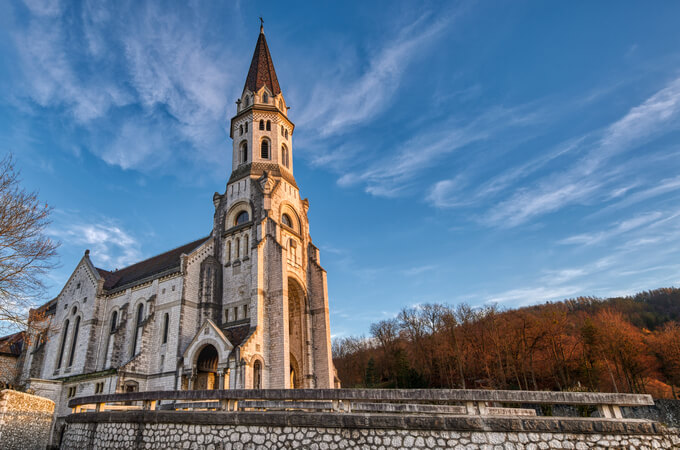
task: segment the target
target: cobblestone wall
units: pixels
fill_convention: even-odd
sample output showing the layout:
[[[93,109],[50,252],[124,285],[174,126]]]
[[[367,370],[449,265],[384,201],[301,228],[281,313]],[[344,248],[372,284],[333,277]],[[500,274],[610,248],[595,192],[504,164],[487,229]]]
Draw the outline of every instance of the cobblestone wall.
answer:
[[[48,399],[11,390],[1,390],[0,395],[0,450],[21,450],[44,449],[48,443],[55,403]]]
[[[445,430],[362,429],[292,426],[199,425],[175,423],[126,423],[84,422],[69,424],[62,443],[62,449],[126,449],[130,448],[151,449],[211,449],[215,450],[238,449],[310,449],[321,450],[362,448],[367,449],[425,449],[429,450],[451,448],[500,450],[579,449],[615,448],[620,449],[665,449],[680,448],[680,438],[676,430],[668,430],[655,434],[558,433],[524,432],[456,431]]]

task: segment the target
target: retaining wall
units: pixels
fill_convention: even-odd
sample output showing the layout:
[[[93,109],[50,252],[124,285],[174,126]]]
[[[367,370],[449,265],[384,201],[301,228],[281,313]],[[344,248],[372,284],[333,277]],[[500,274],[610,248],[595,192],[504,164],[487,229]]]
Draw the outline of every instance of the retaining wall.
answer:
[[[55,404],[52,400],[37,396],[11,390],[1,390],[0,395],[0,450],[22,450],[45,449],[49,439]]]
[[[118,449],[127,448],[162,449],[182,448],[231,449],[345,449],[358,448],[393,449],[412,448],[429,450],[451,448],[503,450],[520,449],[592,449],[596,448],[665,449],[680,448],[680,437],[677,431],[647,420],[607,419],[490,417],[401,415],[385,414],[345,414],[290,412],[238,412],[129,411],[125,412],[84,413],[68,416],[61,449]]]

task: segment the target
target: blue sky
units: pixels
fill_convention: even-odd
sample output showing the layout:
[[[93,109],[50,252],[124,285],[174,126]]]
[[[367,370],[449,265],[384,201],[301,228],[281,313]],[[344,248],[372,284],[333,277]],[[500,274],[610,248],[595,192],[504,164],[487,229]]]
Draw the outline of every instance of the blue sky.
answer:
[[[510,307],[583,295],[609,296],[680,284],[680,26],[680,2],[597,2],[314,2],[105,2],[15,1],[0,1],[0,151],[14,153],[25,184],[55,208],[50,233],[62,241],[60,267],[50,275],[51,296],[57,293],[87,247],[96,265],[112,270],[208,234],[213,217],[212,192],[223,192],[230,171],[231,145],[226,128],[242,89],[262,16],[271,53],[296,129],[293,144],[297,182],[310,201],[311,232],[328,273],[333,336],[366,333],[370,323],[396,314],[402,307],[425,302],[485,304],[491,302]]]

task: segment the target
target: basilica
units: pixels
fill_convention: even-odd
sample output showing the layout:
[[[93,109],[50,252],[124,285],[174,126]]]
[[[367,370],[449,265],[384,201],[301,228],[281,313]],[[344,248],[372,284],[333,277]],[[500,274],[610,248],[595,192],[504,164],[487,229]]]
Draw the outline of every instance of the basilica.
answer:
[[[243,90],[230,123],[230,136],[233,141],[232,170],[224,192],[213,194],[214,215],[210,234],[156,256],[121,269],[109,270],[95,266],[96,256],[87,250],[58,296],[31,314],[32,320],[41,322],[45,331],[29,340],[18,360],[18,377],[30,390],[56,401],[58,418],[70,413],[67,403],[70,397],[106,393],[152,390],[295,388],[339,388],[331,353],[326,273],[321,265],[319,251],[310,240],[308,216],[309,200],[302,198],[294,176],[293,127],[264,34],[261,28]]]

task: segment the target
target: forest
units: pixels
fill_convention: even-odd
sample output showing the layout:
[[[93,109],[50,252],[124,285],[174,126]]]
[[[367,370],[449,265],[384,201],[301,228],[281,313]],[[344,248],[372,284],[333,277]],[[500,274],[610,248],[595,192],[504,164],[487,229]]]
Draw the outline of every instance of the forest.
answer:
[[[343,387],[509,389],[648,393],[657,398],[680,398],[680,288],[663,288],[630,296],[604,299],[584,297],[507,310],[492,305],[476,308],[467,305],[425,304],[402,309],[395,318],[380,321],[370,325],[370,336],[335,338],[333,342],[333,358]]]

